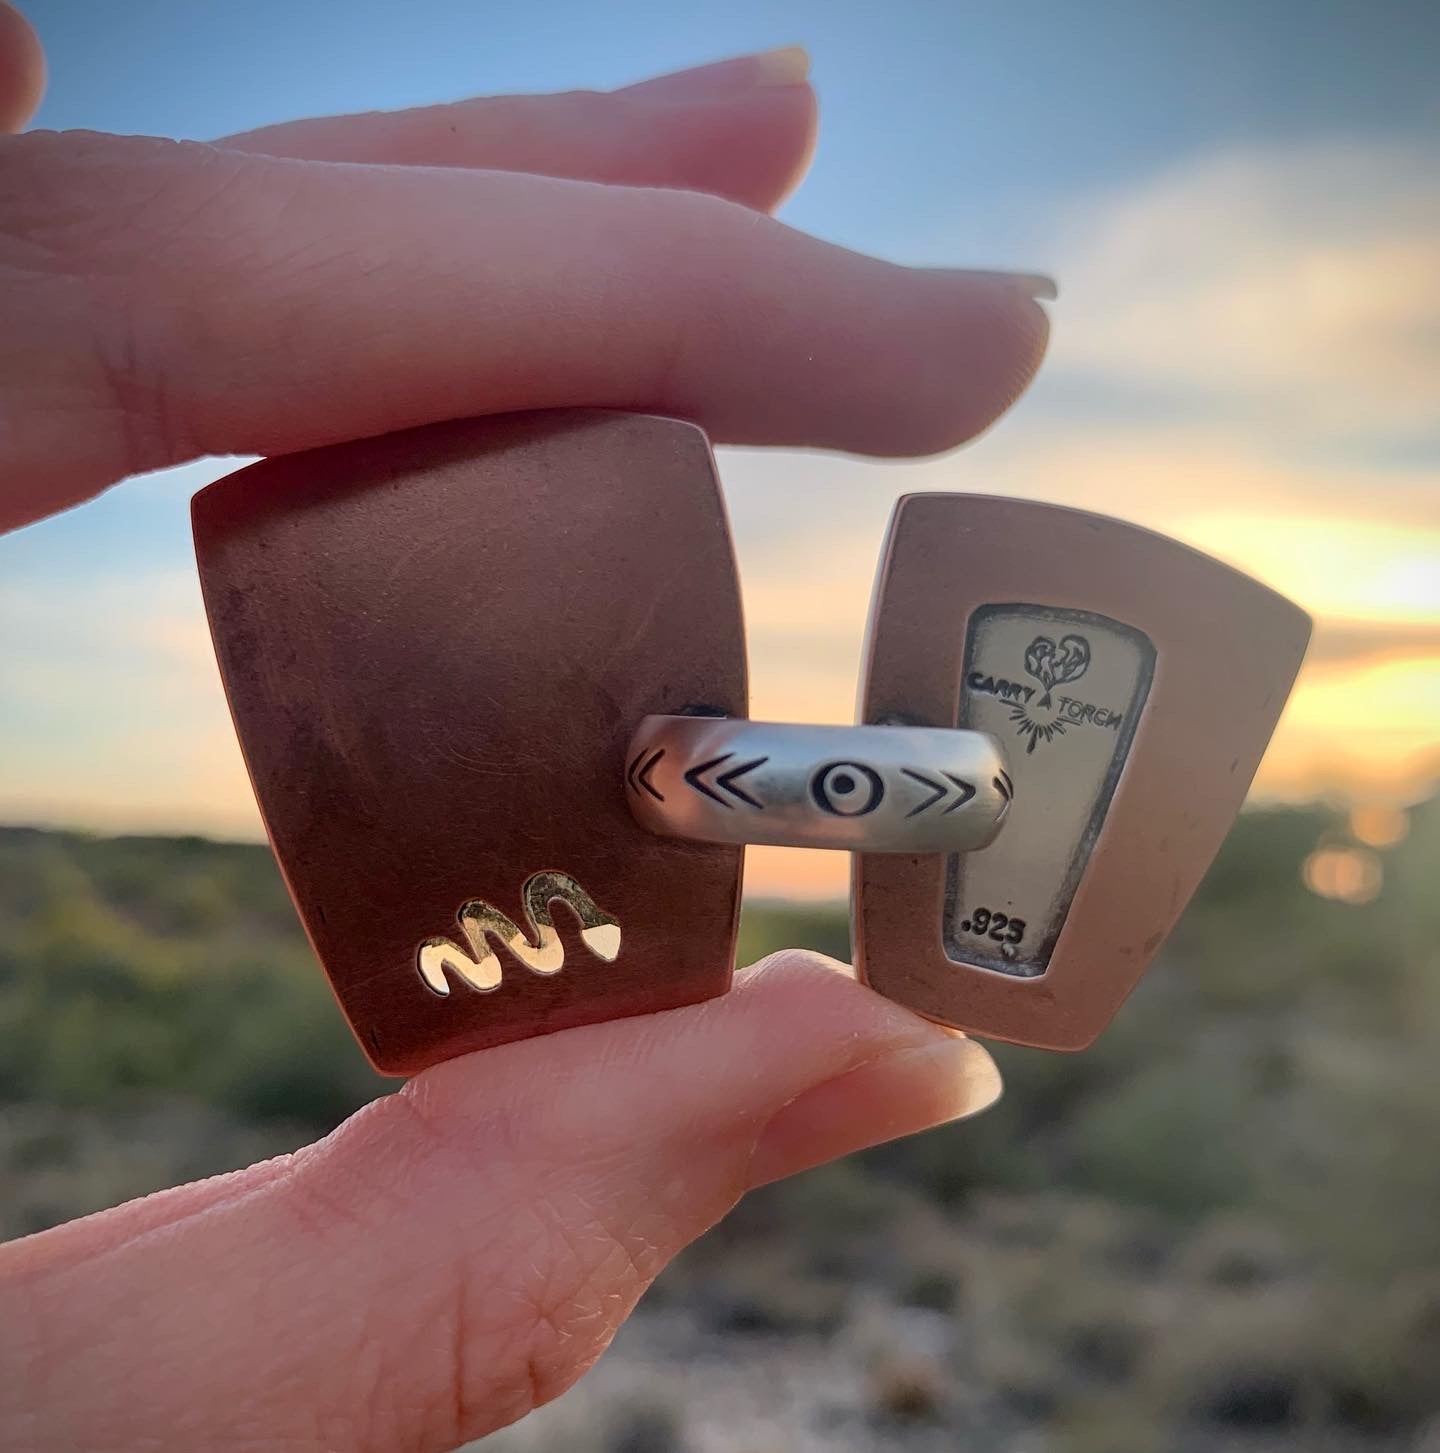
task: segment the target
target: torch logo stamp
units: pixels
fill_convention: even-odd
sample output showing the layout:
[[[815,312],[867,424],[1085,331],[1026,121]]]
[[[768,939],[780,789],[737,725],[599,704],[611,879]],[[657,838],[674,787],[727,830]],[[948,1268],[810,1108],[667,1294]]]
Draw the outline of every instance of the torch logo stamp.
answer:
[[[1055,685],[1069,683],[1084,675],[1090,663],[1091,654],[1088,639],[1076,634],[1071,634],[1062,638],[1058,646],[1046,636],[1037,636],[1027,650],[1024,663],[1026,672],[1040,682],[1046,691],[1038,704],[1042,709],[1052,706],[1052,692]]]
[[[1039,741],[1050,742],[1066,733],[1068,728],[1086,725],[1118,731],[1125,714],[1060,692],[1056,689],[1079,680],[1087,671],[1092,661],[1090,641],[1083,635],[1067,634],[1057,643],[1046,635],[1037,635],[1024,653],[1023,669],[1039,686],[1006,679],[975,669],[968,674],[967,685],[971,690],[1000,698],[1010,705],[1010,718],[1016,725],[1016,733],[1027,740],[1027,753],[1034,752]]]

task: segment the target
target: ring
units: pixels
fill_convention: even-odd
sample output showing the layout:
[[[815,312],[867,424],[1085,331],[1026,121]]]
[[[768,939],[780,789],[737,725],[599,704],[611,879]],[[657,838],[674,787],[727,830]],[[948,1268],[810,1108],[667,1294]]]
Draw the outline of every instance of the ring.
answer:
[[[637,822],[656,834],[714,843],[795,846],[873,853],[947,853],[979,850],[996,838],[1015,793],[998,743],[988,734],[966,730],[903,726],[841,726],[770,723],[728,718],[654,715],[645,717],[631,739],[624,767],[626,794]]]

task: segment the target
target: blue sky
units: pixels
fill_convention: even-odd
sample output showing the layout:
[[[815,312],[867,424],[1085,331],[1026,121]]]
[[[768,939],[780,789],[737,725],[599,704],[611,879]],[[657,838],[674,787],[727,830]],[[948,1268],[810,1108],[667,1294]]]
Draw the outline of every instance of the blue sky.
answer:
[[[37,124],[205,138],[294,116],[427,103],[487,92],[609,87],[718,56],[800,41],[811,50],[823,121],[814,170],[782,215],[798,228],[905,262],[1051,269],[1061,280],[1053,358],[1032,394],[988,437],[951,459],[895,465],[761,451],[728,451],[723,459],[752,620],[757,712],[841,720],[852,694],[860,622],[883,522],[896,493],[913,488],[986,489],[1056,499],[1151,523],[1223,555],[1295,595],[1322,619],[1321,649],[1262,781],[1273,790],[1408,791],[1435,756],[1440,704],[1440,411],[1440,85],[1440,5],[1388,3],[945,3],[635,4],[158,0],[33,0],[25,7],[50,54],[51,86]],[[187,495],[224,468],[212,462],[132,482],[91,507],[0,541],[0,818],[256,832],[193,590]],[[1363,769],[1341,737],[1373,690],[1401,703],[1387,777]],[[798,529],[822,507],[834,536],[796,572]],[[761,882],[803,887],[763,859]]]
[[[607,87],[716,56],[800,41],[810,47],[827,109],[825,155],[793,213],[798,226],[867,239],[892,228],[900,240],[938,206],[991,214],[1036,190],[1119,180],[1190,151],[1235,141],[1306,139],[1323,132],[1432,132],[1440,122],[1433,58],[1440,47],[1440,9],[1430,3],[1223,0],[1202,5],[1182,3],[848,3],[832,0],[770,4],[483,3],[479,0],[348,0],[143,0],[100,6],[89,0],[32,0],[26,7],[53,58],[52,86],[39,123],[181,136],[220,134],[296,114],[410,105],[496,91]]]

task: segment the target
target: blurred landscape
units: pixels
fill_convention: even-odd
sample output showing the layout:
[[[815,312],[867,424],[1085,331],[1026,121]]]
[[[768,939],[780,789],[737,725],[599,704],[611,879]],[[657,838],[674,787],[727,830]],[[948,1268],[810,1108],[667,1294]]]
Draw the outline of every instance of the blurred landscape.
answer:
[[[483,1444],[490,1453],[774,1453],[784,1450],[1004,1450],[1008,1453],[1175,1453],[1275,1449],[1440,1452],[1440,806],[1433,799],[1405,814],[1274,808],[1245,813],[1154,972],[1093,1051],[1069,1057],[997,1046],[1009,1089],[1001,1106],[978,1120],[889,1146],[755,1194],[663,1276],[597,1370],[561,1402]],[[389,1086],[366,1069],[311,958],[267,849],[191,838],[112,838],[0,828],[0,1235],[18,1236],[142,1193],[295,1147]],[[848,930],[839,908],[763,904],[746,912],[742,960],[797,943],[845,956]]]

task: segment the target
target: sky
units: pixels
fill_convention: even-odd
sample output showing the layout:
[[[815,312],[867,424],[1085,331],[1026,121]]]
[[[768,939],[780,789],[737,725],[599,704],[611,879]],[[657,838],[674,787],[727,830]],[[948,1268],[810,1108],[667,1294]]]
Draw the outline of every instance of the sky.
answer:
[[[849,721],[865,611],[885,521],[899,493],[935,489],[1001,493],[1081,506],[1163,530],[1258,575],[1317,616],[1317,640],[1256,785],[1256,797],[1339,796],[1360,804],[1420,795],[1440,764],[1440,407],[1440,5],[1392,0],[1177,3],[853,3],[849,0],[672,4],[336,0],[33,1],[24,6],[49,52],[52,82],[37,125],[205,138],[302,115],[434,103],[479,93],[610,87],[712,58],[798,41],[812,51],[821,135],[811,175],[780,215],[802,230],[904,263],[1046,270],[1059,279],[1051,356],[1030,394],[980,441],[942,458],[897,464],[794,451],[720,451],[746,598],[755,718]],[[188,496],[238,462],[205,461],[128,482],[85,508],[0,539],[0,821],[257,837],[262,833],[221,693],[195,581]],[[760,894],[837,895],[845,891],[844,855],[752,850],[747,887]]]

